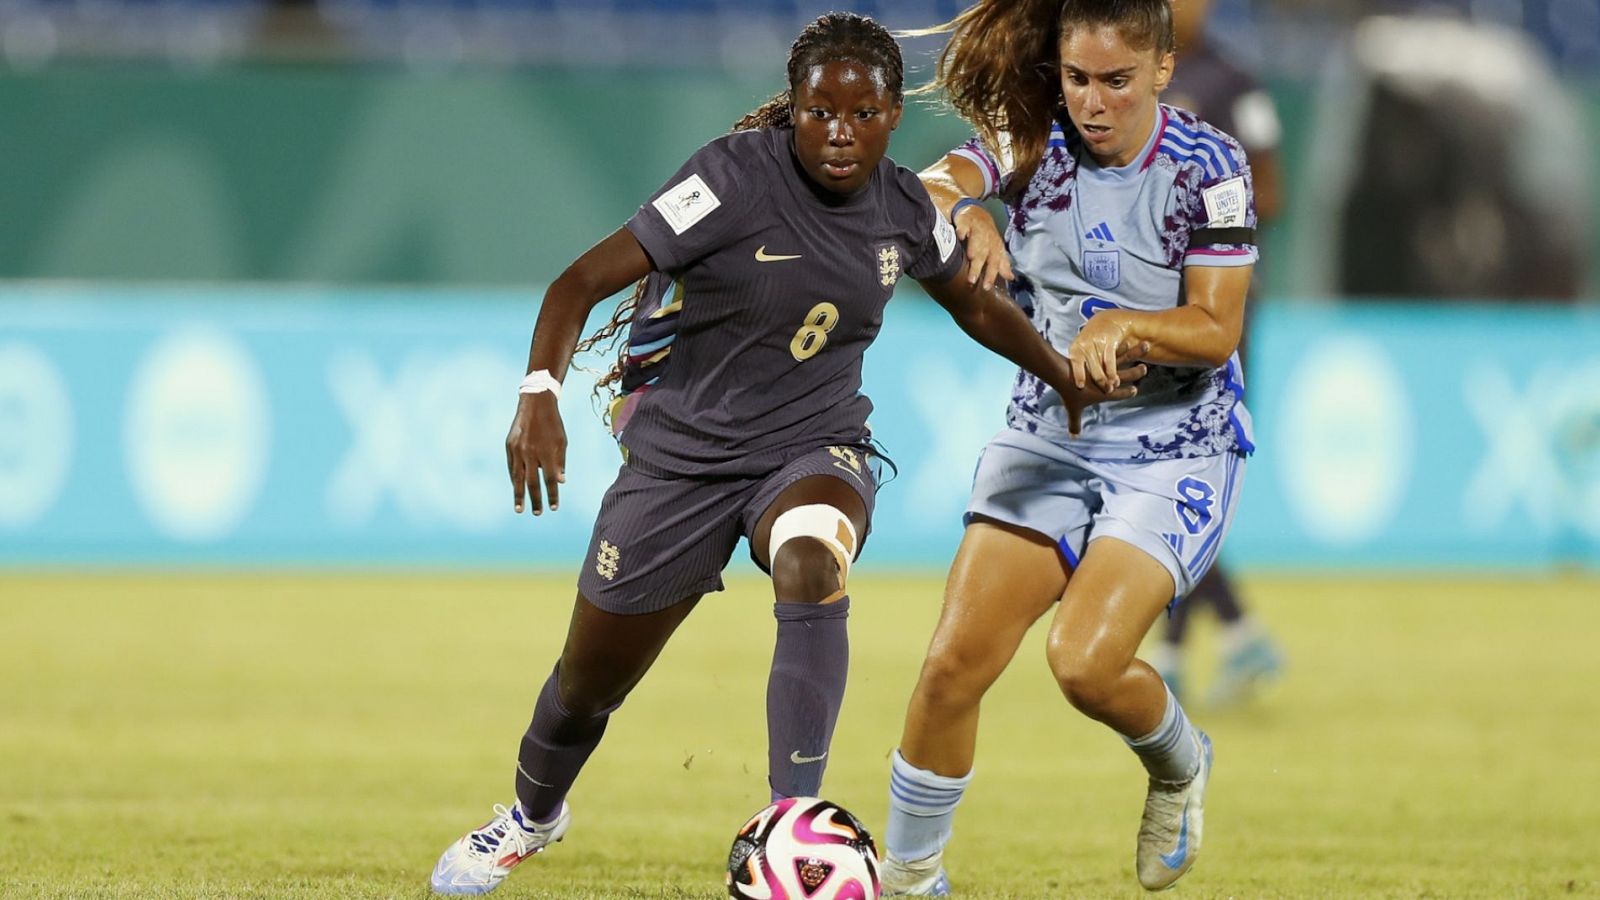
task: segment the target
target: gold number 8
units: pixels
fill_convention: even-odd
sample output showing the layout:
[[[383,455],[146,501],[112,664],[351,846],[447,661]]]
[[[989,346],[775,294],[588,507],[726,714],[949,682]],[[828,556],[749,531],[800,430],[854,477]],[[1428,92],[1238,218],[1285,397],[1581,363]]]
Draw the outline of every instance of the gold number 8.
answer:
[[[834,304],[824,301],[815,305],[805,316],[805,324],[797,331],[790,344],[791,353],[797,361],[804,361],[816,355],[827,343],[827,335],[839,322],[839,311]]]

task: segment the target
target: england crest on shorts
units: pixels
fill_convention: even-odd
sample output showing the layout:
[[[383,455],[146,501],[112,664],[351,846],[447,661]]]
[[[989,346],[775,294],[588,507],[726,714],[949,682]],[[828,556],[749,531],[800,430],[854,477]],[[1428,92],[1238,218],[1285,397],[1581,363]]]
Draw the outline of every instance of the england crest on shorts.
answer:
[[[1111,250],[1083,251],[1085,277],[1092,284],[1107,291],[1115,288],[1120,284],[1120,251],[1116,249]]]

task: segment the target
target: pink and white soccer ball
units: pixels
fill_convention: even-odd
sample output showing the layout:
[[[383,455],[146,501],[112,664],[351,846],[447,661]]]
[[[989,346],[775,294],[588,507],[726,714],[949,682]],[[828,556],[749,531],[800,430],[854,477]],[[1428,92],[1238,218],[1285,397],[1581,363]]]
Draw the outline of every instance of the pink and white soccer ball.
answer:
[[[746,900],[875,900],[879,897],[878,852],[873,838],[855,816],[832,802],[811,796],[779,800],[754,815],[738,832],[730,852],[726,882],[731,897]]]

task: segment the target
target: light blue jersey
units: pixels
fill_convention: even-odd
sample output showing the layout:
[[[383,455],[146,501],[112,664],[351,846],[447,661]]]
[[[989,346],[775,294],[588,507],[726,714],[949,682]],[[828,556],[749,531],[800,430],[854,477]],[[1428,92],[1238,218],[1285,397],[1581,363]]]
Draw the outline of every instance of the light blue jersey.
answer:
[[[1152,134],[1133,163],[1116,169],[1097,165],[1069,123],[1054,125],[1043,161],[1021,196],[1008,203],[1007,245],[1017,277],[1011,293],[1046,340],[1064,353],[1087,319],[1103,308],[1161,311],[1182,304],[1182,269],[1191,266],[1248,266],[1258,259],[1252,235],[1256,223],[1251,176],[1243,149],[1232,138],[1185,111],[1161,105]],[[1243,404],[1243,375],[1236,352],[1225,366],[1212,369],[1152,365],[1135,398],[1095,405],[1084,411],[1082,433],[1070,439],[1060,395],[1030,373],[1018,371],[1008,412],[1008,426],[1068,447],[1086,459],[1121,461],[1193,458],[1254,451],[1249,415]],[[1009,152],[995,152],[975,138],[951,152],[975,163],[985,176],[985,199],[997,195],[1010,175]]]

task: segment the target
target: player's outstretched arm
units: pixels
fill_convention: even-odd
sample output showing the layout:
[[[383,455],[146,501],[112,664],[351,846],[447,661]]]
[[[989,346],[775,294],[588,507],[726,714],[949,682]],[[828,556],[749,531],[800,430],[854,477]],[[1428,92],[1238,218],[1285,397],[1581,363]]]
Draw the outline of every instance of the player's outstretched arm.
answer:
[[[998,279],[1008,282],[1015,278],[1003,240],[992,219],[979,203],[966,204],[952,220],[951,214],[957,203],[964,199],[978,199],[984,197],[984,182],[982,174],[973,162],[961,156],[948,154],[918,175],[941,216],[951,221],[966,249],[968,267],[967,279],[969,283],[981,283],[985,290],[992,289]]]
[[[985,290],[966,281],[964,270],[943,283],[928,280],[919,282],[969,336],[988,349],[1008,359],[1042,379],[1061,395],[1068,413],[1069,430],[1075,437],[1081,429],[1081,411],[1091,404],[1113,399],[1125,399],[1136,394],[1136,382],[1145,375],[1145,367],[1137,361],[1147,347],[1142,344],[1133,345],[1122,355],[1118,371],[1120,385],[1112,391],[1103,391],[1093,385],[1080,387],[1074,383],[1072,369],[1067,360],[1044,340],[1015,303],[998,290]]]
[[[531,343],[528,366],[530,378],[543,371],[558,383],[564,381],[585,320],[597,304],[648,274],[652,263],[636,238],[625,228],[619,228],[569,265],[545,293]],[[551,510],[559,507],[559,483],[564,481],[566,438],[554,391],[544,390],[519,394],[518,405],[506,443],[508,470],[513,486],[515,512],[523,512],[525,497],[533,515],[542,514],[541,482]]]
[[[1225,365],[1238,345],[1243,325],[1244,306],[1253,267],[1192,266],[1184,268],[1185,304],[1162,311],[1103,310],[1089,319],[1066,352],[1076,386],[1094,385],[1105,391],[1115,390],[1120,382],[1118,367],[1129,348],[1144,343],[1149,350],[1136,358],[1156,364],[1212,368]]]

